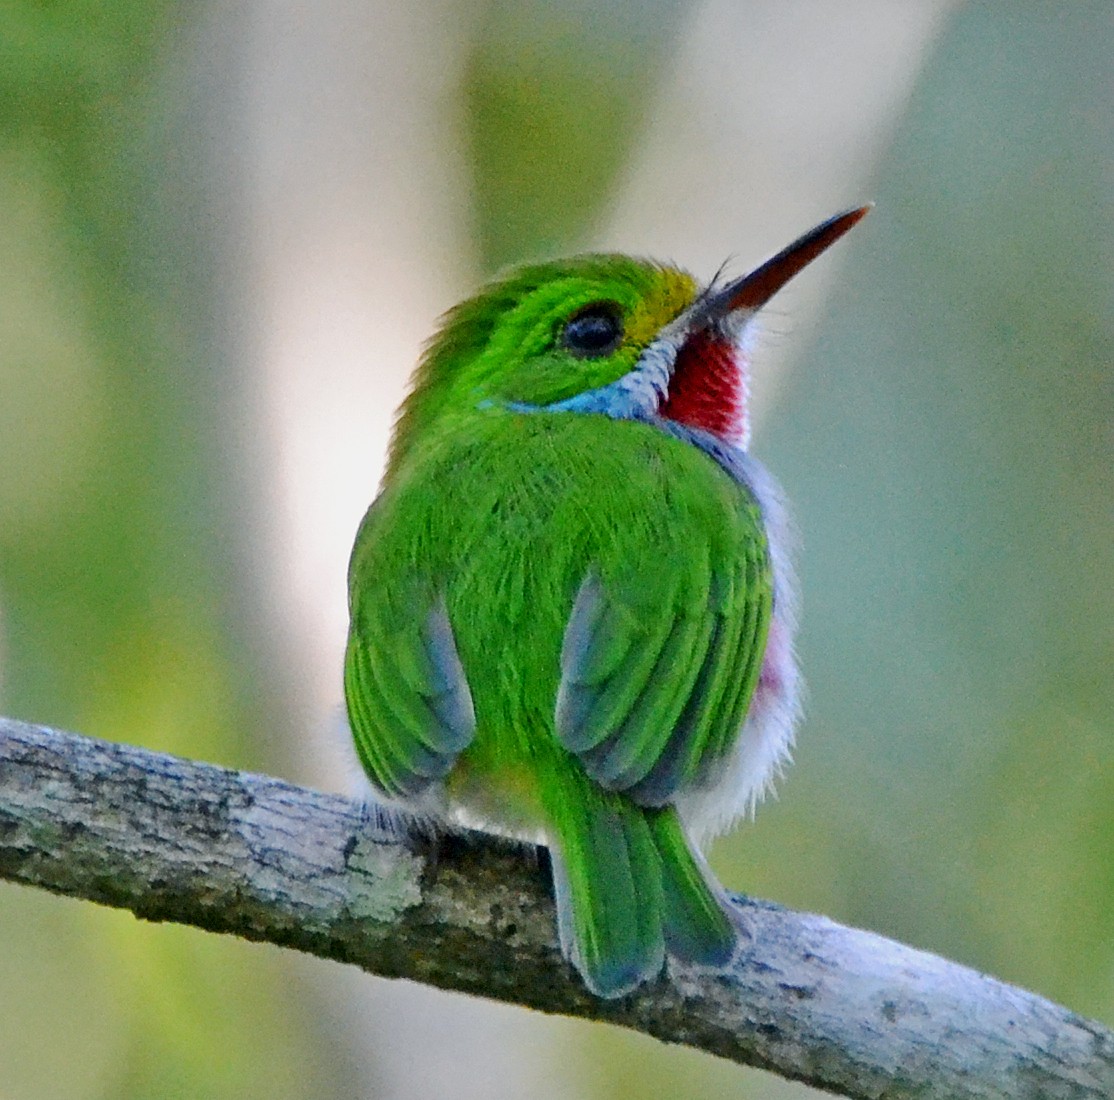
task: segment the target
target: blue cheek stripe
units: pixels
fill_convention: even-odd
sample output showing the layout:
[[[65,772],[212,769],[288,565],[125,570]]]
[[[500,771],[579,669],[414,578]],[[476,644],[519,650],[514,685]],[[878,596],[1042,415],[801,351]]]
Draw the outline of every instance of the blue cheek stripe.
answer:
[[[546,405],[537,405],[521,402],[504,402],[503,407],[515,412],[569,412],[602,414],[614,419],[626,419],[648,421],[656,418],[658,409],[667,392],[679,345],[676,339],[662,338],[655,341],[646,348],[634,369],[610,384]],[[491,401],[482,401],[478,408],[490,407]]]

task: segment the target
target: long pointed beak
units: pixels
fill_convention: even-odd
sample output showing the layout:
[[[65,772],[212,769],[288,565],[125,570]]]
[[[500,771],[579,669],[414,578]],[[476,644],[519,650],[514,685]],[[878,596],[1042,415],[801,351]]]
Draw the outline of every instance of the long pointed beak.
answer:
[[[868,204],[832,217],[805,234],[754,270],[714,292],[703,303],[701,320],[705,325],[736,311],[756,312],[791,279],[860,221],[872,208],[873,204]]]

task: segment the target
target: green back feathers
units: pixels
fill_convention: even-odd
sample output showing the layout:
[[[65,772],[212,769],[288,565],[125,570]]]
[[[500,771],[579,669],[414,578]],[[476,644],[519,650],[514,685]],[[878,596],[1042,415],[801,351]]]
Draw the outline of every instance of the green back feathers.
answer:
[[[495,412],[470,424],[447,425],[433,446],[417,446],[365,520],[352,561],[353,632],[349,642],[348,711],[365,770],[380,790],[405,804],[444,778],[449,803],[467,809],[466,820],[520,836],[543,836],[553,849],[563,946],[595,993],[614,997],[657,974],[666,951],[682,960],[715,967],[731,956],[738,935],[718,888],[684,838],[673,799],[724,763],[732,750],[755,683],[768,623],[772,588],[765,540],[754,503],[707,455],[649,425],[578,414]]]

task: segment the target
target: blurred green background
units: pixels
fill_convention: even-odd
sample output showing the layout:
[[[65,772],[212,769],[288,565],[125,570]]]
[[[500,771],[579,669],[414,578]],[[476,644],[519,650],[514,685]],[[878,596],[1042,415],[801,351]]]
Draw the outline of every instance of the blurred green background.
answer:
[[[445,0],[423,4],[235,0],[202,4],[10,0],[0,8],[0,711],[340,790],[348,783],[331,738],[339,702],[345,559],[356,523],[375,490],[392,411],[435,316],[497,267],[524,257],[606,246],[673,259],[708,277],[728,255],[739,272],[836,209],[875,198],[872,218],[773,305],[756,363],[757,451],[785,483],[803,533],[803,661],[811,690],[794,769],[755,822],[717,845],[712,860],[728,885],[877,930],[996,973],[1114,1025],[1114,127],[1114,9],[1107,3],[816,2]],[[809,1090],[638,1037],[372,978],[341,967],[0,885],[0,1100],[203,1097],[806,1097]]]

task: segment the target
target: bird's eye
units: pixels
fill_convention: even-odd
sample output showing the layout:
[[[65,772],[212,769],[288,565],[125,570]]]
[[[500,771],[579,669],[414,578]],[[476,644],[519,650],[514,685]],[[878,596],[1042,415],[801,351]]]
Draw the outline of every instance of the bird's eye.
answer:
[[[561,334],[561,343],[574,355],[584,358],[598,358],[609,354],[618,348],[624,337],[622,316],[618,306],[611,303],[597,303],[586,307],[573,316],[565,325]]]

